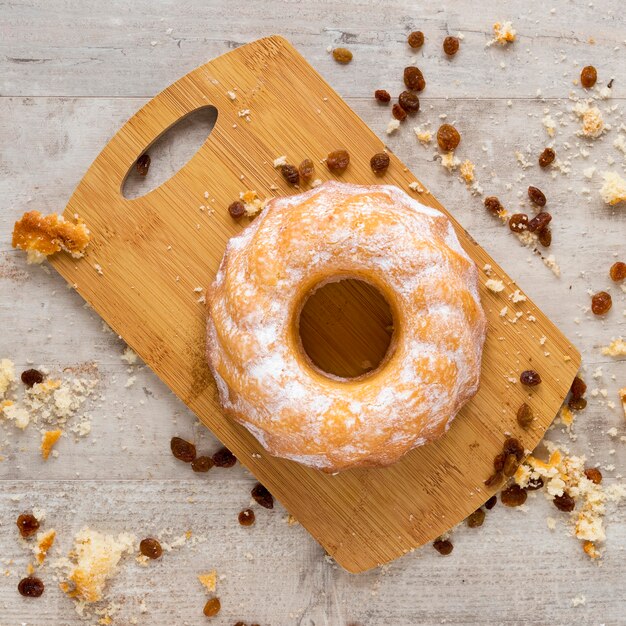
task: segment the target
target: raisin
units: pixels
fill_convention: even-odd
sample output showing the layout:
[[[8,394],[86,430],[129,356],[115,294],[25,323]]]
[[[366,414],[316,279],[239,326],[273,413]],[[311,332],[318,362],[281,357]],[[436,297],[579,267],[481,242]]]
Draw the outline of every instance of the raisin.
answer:
[[[414,31],[409,34],[408,39],[408,43],[410,47],[416,49],[422,47],[425,39],[422,31]]]
[[[604,315],[611,309],[612,305],[612,300],[610,295],[606,292],[601,291],[592,296],[592,301],[591,308],[592,312],[596,315]]]
[[[552,148],[546,147],[540,155],[538,160],[540,167],[544,168],[548,166],[554,162],[556,156],[555,152]]]
[[[588,468],[584,470],[586,478],[593,482],[595,484],[600,484],[602,481],[602,474],[599,469],[595,468]]]
[[[561,496],[555,496],[553,500],[553,504],[561,511],[566,512],[571,512],[575,507],[575,500],[565,491]]]
[[[467,517],[467,523],[468,527],[473,528],[480,527],[483,523],[486,515],[483,509],[479,508]]]
[[[540,375],[536,371],[532,370],[526,370],[521,373],[520,378],[521,383],[527,386],[534,386],[539,385],[542,381]]]
[[[508,437],[505,441],[503,445],[503,451],[505,455],[514,455],[519,462],[524,456],[524,449],[519,440],[513,437]]]
[[[151,538],[144,538],[140,543],[140,550],[141,554],[151,559],[159,559],[162,555],[162,548],[158,540]]]
[[[485,486],[490,487],[495,485],[501,481],[503,477],[502,473],[501,471],[497,471],[484,481]]]
[[[390,102],[391,98],[391,96],[388,91],[382,89],[374,91],[374,96],[376,100],[382,103],[386,103]]]
[[[191,463],[191,467],[194,472],[205,473],[209,471],[215,464],[211,457],[205,456],[201,456],[194,459]]]
[[[151,160],[150,156],[146,153],[143,153],[138,159],[136,163],[136,170],[140,176],[146,176],[148,172],[150,166]]]
[[[451,36],[449,36],[444,39],[443,44],[443,49],[445,54],[449,56],[454,56],[458,52],[460,43],[458,38]]]
[[[580,77],[581,81],[581,85],[586,89],[592,88],[595,84],[597,80],[597,69],[593,66],[587,66],[582,69]]]
[[[179,437],[173,437],[170,443],[171,451],[176,458],[187,463],[191,463],[196,457],[196,449],[193,444]]]
[[[407,88],[417,91],[422,91],[425,87],[426,83],[423,74],[419,68],[413,66],[405,67],[403,75],[404,82]]]
[[[233,453],[226,447],[222,447],[216,452],[212,455],[212,459],[216,467],[229,468],[235,465],[237,460]]]
[[[374,155],[370,160],[370,166],[373,172],[379,175],[384,174],[387,170],[390,163],[390,159],[387,153],[382,152]]]
[[[216,597],[215,597],[208,600],[205,605],[203,610],[203,614],[208,617],[214,617],[220,612],[221,606],[220,600]]]
[[[521,213],[516,213],[511,216],[508,223],[510,230],[517,233],[524,231],[527,227],[528,223],[528,215]]]
[[[405,111],[401,105],[397,103],[393,105],[392,110],[392,114],[394,118],[400,121],[404,121],[405,120],[407,116],[407,112]]]
[[[250,526],[254,524],[255,520],[255,515],[253,509],[245,509],[240,512],[238,516],[238,520],[240,525],[245,526]]]
[[[484,205],[487,210],[494,215],[496,215],[503,210],[503,206],[501,204],[498,198],[494,196],[491,196],[484,199]]]
[[[527,494],[519,485],[514,484],[501,492],[500,497],[502,504],[509,507],[515,507],[520,506],[526,502]]]
[[[510,477],[514,475],[518,467],[518,460],[515,454],[509,454],[506,458],[503,469],[503,473],[505,477]]]
[[[36,384],[42,383],[44,379],[44,375],[39,371],[35,369],[29,369],[22,372],[21,377],[22,382],[27,386],[25,387],[32,388]]]
[[[587,399],[580,397],[582,398],[571,398],[568,402],[568,407],[572,410],[578,411],[586,409],[587,404]]]
[[[437,539],[433,544],[433,547],[442,555],[446,556],[450,554],[453,550],[453,544],[448,540]]]
[[[528,186],[528,196],[531,201],[538,206],[542,207],[545,206],[547,201],[545,196],[541,190],[533,186]]]
[[[495,472],[501,472],[503,469],[507,454],[503,452],[497,455],[494,459],[493,463]]]
[[[313,162],[309,159],[304,159],[300,164],[298,168],[299,175],[303,182],[309,182],[313,177],[315,170]]]
[[[16,524],[19,530],[20,534],[23,538],[28,538],[36,533],[40,526],[39,522],[34,515],[30,514],[22,514],[18,516]]]
[[[231,217],[235,219],[242,217],[245,213],[245,208],[244,204],[240,201],[235,201],[229,205],[228,210]]]
[[[530,406],[526,403],[522,403],[517,412],[516,419],[517,417],[517,423],[523,428],[528,428],[533,421],[534,417],[533,412]]]
[[[573,380],[570,388],[570,392],[573,398],[581,398],[586,392],[587,388],[586,384],[580,377],[576,376]]]
[[[299,182],[299,173],[298,169],[294,165],[288,164],[283,164],[280,169],[283,177],[287,182],[293,185],[297,185]]]
[[[496,506],[497,502],[497,497],[498,496],[494,495],[488,499],[485,503],[484,505],[487,510],[491,510],[492,509]]]
[[[328,154],[326,161],[326,165],[331,172],[340,174],[344,172],[348,166],[350,161],[350,157],[349,153],[345,150],[337,150]]]
[[[449,124],[442,124],[438,130],[437,135],[437,141],[441,150],[446,152],[454,150],[459,145],[461,138],[459,133],[455,127]]]
[[[525,487],[526,491],[534,491],[540,489],[544,486],[543,479],[540,477],[534,478],[530,477],[532,478],[529,478],[528,483]]]
[[[538,239],[542,246],[547,247],[551,246],[552,238],[552,234],[550,228],[545,228],[538,232]]]
[[[29,576],[19,581],[18,586],[18,590],[21,595],[25,597],[39,597],[43,594],[45,586],[42,580],[33,576]]]
[[[626,277],[626,263],[618,261],[611,266],[609,273],[611,279],[616,282],[622,282]]]
[[[261,506],[268,509],[273,509],[274,504],[273,497],[269,491],[261,484],[257,483],[254,487],[251,492],[252,498]]]
[[[351,51],[345,48],[336,48],[332,50],[332,55],[335,61],[341,64],[347,64],[351,62],[353,58],[353,55]]]
[[[547,212],[541,211],[531,219],[528,223],[527,227],[530,232],[541,231],[546,228],[549,223],[551,222],[552,218],[551,214]]]
[[[398,101],[401,107],[408,113],[415,113],[419,111],[420,107],[420,102],[418,96],[413,93],[409,91],[403,91],[399,96]]]

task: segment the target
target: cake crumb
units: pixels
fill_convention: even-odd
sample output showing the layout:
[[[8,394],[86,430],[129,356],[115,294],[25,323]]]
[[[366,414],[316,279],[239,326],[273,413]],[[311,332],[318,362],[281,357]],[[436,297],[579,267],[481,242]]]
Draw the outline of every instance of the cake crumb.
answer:
[[[501,22],[497,22],[493,24],[493,28],[494,38],[487,43],[487,47],[496,44],[503,46],[513,43],[516,39],[516,31],[513,27],[511,21],[505,21]]]
[[[475,165],[468,159],[467,159],[461,163],[459,170],[461,178],[468,184],[474,182],[474,173]]]
[[[418,126],[413,128],[415,134],[418,140],[423,144],[428,145],[432,140],[432,131],[421,126]]]
[[[217,577],[217,573],[215,569],[203,574],[198,575],[198,579],[202,585],[206,588],[208,592],[215,592],[216,588]]]
[[[614,340],[607,346],[601,347],[601,353],[606,356],[616,357],[621,356],[626,356],[626,343],[621,337]]]
[[[497,293],[503,291],[505,287],[502,280],[496,279],[489,279],[485,282],[485,286],[492,292]]]
[[[10,387],[16,380],[14,364],[10,359],[4,358],[0,360],[0,399],[2,399]]]
[[[400,121],[396,119],[393,119],[388,122],[388,124],[386,128],[386,134],[390,135],[397,131],[400,125]]]
[[[40,446],[42,458],[46,461],[49,457],[53,447],[62,435],[63,431],[59,429],[56,430],[46,431],[43,434],[41,444]]]
[[[604,202],[609,205],[615,205],[622,202],[626,202],[626,181],[618,174],[614,172],[605,172],[602,174],[604,182],[600,190],[600,194]]]
[[[56,535],[56,531],[53,529],[43,532],[37,533],[37,542],[32,548],[37,564],[41,566],[44,562],[48,552],[54,543]]]

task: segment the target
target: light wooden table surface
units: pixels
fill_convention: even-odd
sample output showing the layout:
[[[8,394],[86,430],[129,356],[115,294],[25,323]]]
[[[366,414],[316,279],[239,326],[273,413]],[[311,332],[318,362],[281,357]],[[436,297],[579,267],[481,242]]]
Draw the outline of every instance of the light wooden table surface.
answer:
[[[334,565],[302,527],[287,525],[284,509],[257,510],[257,525],[247,529],[236,524],[237,512],[248,505],[253,478],[240,467],[196,476],[169,454],[169,439],[175,434],[194,440],[200,450],[215,450],[219,444],[145,367],[136,368],[137,383],[128,389],[122,341],[102,330],[102,322],[54,272],[26,265],[22,254],[10,249],[11,224],[24,210],[60,211],[93,158],[124,121],[157,92],[199,64],[245,42],[273,33],[284,34],[429,188],[580,349],[590,387],[606,388],[613,401],[626,381],[626,362],[601,355],[600,347],[626,331],[626,295],[606,277],[617,252],[626,257],[626,209],[605,207],[598,196],[600,177],[585,178],[582,171],[592,166],[624,173],[624,155],[614,148],[626,91],[626,16],[619,0],[506,3],[497,0],[432,3],[400,1],[163,1],[1,0],[0,13],[0,357],[11,358],[20,372],[31,361],[54,370],[96,360],[100,374],[99,397],[88,407],[93,423],[92,435],[77,442],[65,437],[58,446],[59,458],[41,461],[37,429],[1,431],[0,560],[9,575],[0,579],[0,625],[82,624],[71,603],[49,578],[46,593],[39,599],[24,599],[15,592],[29,557],[16,538],[15,517],[34,506],[47,510],[46,527],[57,529],[59,551],[68,551],[74,533],[85,525],[107,532],[131,531],[140,537],[169,530],[177,536],[189,529],[207,541],[178,548],[144,569],[129,558],[111,584],[109,596],[121,605],[116,624],[205,624],[201,611],[207,595],[194,577],[216,567],[222,612],[212,623],[227,625],[240,620],[268,625],[528,624],[626,624],[626,517],[623,507],[609,514],[607,552],[599,565],[587,559],[560,513],[539,494],[523,512],[497,505],[481,529],[460,528],[453,533],[454,553],[445,559],[428,546],[383,568],[354,577]],[[554,219],[552,250],[563,272],[558,280],[541,261],[486,214],[480,197],[475,197],[414,138],[411,120],[391,138],[384,134],[390,113],[371,101],[374,88],[400,92],[402,68],[413,61],[423,69],[428,82],[417,121],[437,128],[444,113],[463,133],[458,156],[471,159],[486,195],[495,194],[512,210],[520,205],[519,193],[532,183],[545,190]],[[572,452],[617,469],[605,472],[607,482],[617,481],[626,464],[626,444],[605,434],[613,426],[626,435],[624,415],[592,397],[576,421],[574,442],[556,428],[548,437],[568,444]],[[572,82],[586,63],[596,65],[602,85],[613,76],[612,98],[599,104],[613,127],[603,139],[582,142],[568,116],[570,91],[583,95]],[[536,156],[548,141],[541,121],[547,110],[559,124],[554,144],[561,158],[571,158],[571,173],[552,176],[536,167]],[[494,21],[512,19],[519,39],[507,49],[485,48]],[[604,320],[590,316],[588,291],[611,288],[614,308]],[[464,33],[459,55],[445,60],[440,45],[444,35]],[[344,44],[355,53],[352,65],[336,65],[325,48]],[[428,40],[422,51],[412,52],[405,43],[408,31],[422,29]],[[521,169],[514,151],[527,152],[532,168]],[[547,515],[561,516],[556,531],[546,528]],[[174,150],[162,153],[166,163],[175,158]],[[590,377],[601,366],[602,380]],[[589,156],[575,157],[583,147]]]

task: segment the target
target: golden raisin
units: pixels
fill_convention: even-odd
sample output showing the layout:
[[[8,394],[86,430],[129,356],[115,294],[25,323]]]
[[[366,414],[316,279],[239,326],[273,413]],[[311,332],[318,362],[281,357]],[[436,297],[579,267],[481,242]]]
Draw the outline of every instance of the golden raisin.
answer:
[[[39,371],[35,369],[29,369],[22,372],[21,376],[21,380],[28,388],[32,388],[36,384],[42,383],[44,379],[44,375]]]
[[[190,463],[196,458],[196,449],[193,444],[179,437],[173,437],[170,444],[171,450],[175,457],[183,462]]]
[[[501,492],[500,497],[502,504],[509,507],[515,507],[520,506],[526,502],[527,494],[519,485],[514,484]]]
[[[240,512],[238,516],[238,520],[240,525],[245,526],[250,526],[254,524],[255,520],[255,515],[253,509],[245,509]]]
[[[595,468],[588,468],[584,470],[586,478],[593,482],[595,484],[600,484],[602,481],[602,474],[599,469]]]
[[[237,460],[233,453],[226,447],[222,447],[216,452],[212,455],[212,459],[216,467],[229,468],[235,465]]]
[[[148,172],[150,166],[151,160],[150,156],[146,153],[143,153],[138,159],[136,163],[136,171],[142,176],[146,176]]]
[[[415,113],[419,111],[420,106],[420,102],[418,96],[413,93],[409,91],[403,91],[399,96],[398,100],[400,105],[406,112],[411,113]]]
[[[593,66],[587,66],[582,69],[580,77],[581,81],[581,85],[586,89],[592,88],[595,84],[597,80],[597,69]]]
[[[390,163],[390,159],[387,153],[382,152],[374,155],[370,160],[370,164],[372,171],[376,174],[381,175],[385,173],[388,168]]]
[[[403,77],[405,85],[412,90],[418,91],[422,91],[425,87],[426,83],[423,75],[421,71],[418,67],[413,66],[409,66],[404,69]]]
[[[546,147],[540,155],[538,160],[540,167],[544,168],[548,166],[554,162],[556,156],[555,152],[552,148]]]
[[[533,370],[526,370],[521,373],[520,378],[521,383],[527,386],[534,386],[538,385],[542,382],[539,373]]]
[[[208,600],[205,605],[203,611],[204,615],[208,617],[214,617],[220,612],[221,606],[220,600],[216,597],[215,597]]]
[[[25,597],[39,597],[43,594],[45,586],[42,580],[34,576],[29,576],[19,581],[18,586],[18,590],[21,595]]]
[[[502,452],[495,456],[493,463],[495,472],[501,472],[503,469],[507,454],[503,452]]]
[[[158,540],[151,538],[144,538],[140,543],[140,550],[141,554],[151,559],[159,559],[162,555],[162,548]]]
[[[552,236],[550,228],[546,227],[538,232],[538,239],[541,244],[545,247],[550,247],[552,240]]]
[[[479,508],[467,517],[467,523],[468,527],[473,528],[480,527],[483,523],[486,515],[483,509]]]
[[[433,547],[442,555],[446,556],[450,554],[453,550],[453,544],[448,540],[437,539],[433,544]]]
[[[407,117],[407,113],[400,104],[397,103],[393,105],[392,110],[392,114],[394,118],[400,121],[404,121]]]
[[[329,153],[326,160],[326,164],[329,170],[334,173],[340,174],[344,172],[348,166],[350,161],[350,154],[345,150],[341,149]]]
[[[299,174],[301,179],[305,182],[309,182],[312,178],[315,172],[315,168],[313,162],[309,159],[304,159],[300,164],[298,168]]]
[[[530,220],[527,225],[528,230],[531,232],[541,231],[545,229],[550,222],[552,218],[551,214],[545,211],[541,211]]]
[[[332,55],[335,61],[341,64],[347,64],[351,62],[353,58],[353,55],[351,51],[345,48],[336,48],[332,51]]]
[[[553,500],[553,504],[561,511],[566,512],[571,512],[575,507],[575,500],[565,491],[561,496],[555,496]]]
[[[517,438],[512,437],[508,437],[505,441],[503,445],[503,450],[504,454],[509,455],[514,455],[519,462],[524,456],[524,449],[520,442]]]
[[[444,39],[443,44],[443,49],[445,54],[449,56],[454,56],[458,52],[460,43],[458,38],[451,36],[449,36]]]
[[[498,496],[494,495],[488,499],[485,503],[485,505],[484,505],[487,510],[491,510],[492,509],[496,506],[497,502],[497,497]]]
[[[487,210],[494,215],[496,215],[504,209],[500,202],[498,198],[494,196],[489,196],[491,197],[486,197],[484,201],[484,205]]]
[[[36,533],[40,526],[39,522],[34,515],[30,514],[22,514],[18,516],[16,524],[19,530],[20,534],[23,538],[28,538]]]
[[[382,103],[387,103],[391,100],[391,96],[388,91],[382,89],[374,91],[374,95],[376,100]]]
[[[622,282],[626,277],[626,263],[618,261],[611,266],[609,274],[611,279],[616,282]]]
[[[408,39],[408,43],[410,47],[416,49],[422,47],[424,43],[425,38],[423,32],[419,31],[414,31],[409,34]]]
[[[511,231],[518,233],[526,230],[528,223],[528,215],[521,213],[517,213],[510,216],[508,224]]]
[[[459,145],[461,138],[460,134],[455,127],[449,124],[442,124],[438,130],[437,135],[437,141],[441,150],[446,152],[454,150]]]
[[[503,477],[503,475],[501,471],[496,471],[488,478],[484,481],[485,486],[489,487],[493,486],[502,481]]]
[[[229,205],[228,210],[231,217],[235,219],[242,217],[245,213],[245,208],[244,204],[240,201],[235,201]]]
[[[546,202],[546,198],[542,191],[536,187],[532,186],[528,186],[528,195],[530,200],[535,204],[541,207],[545,206]]]
[[[286,181],[293,185],[297,185],[299,182],[299,173],[298,169],[293,165],[289,164],[285,164],[281,166],[280,170],[283,177]]]
[[[524,428],[528,428],[531,424],[534,418],[532,409],[528,404],[522,403],[517,412],[517,421],[520,426]]]
[[[194,459],[191,463],[191,467],[194,472],[205,473],[209,471],[215,464],[211,457],[205,456],[201,456]]]
[[[587,399],[580,397],[582,398],[571,398],[568,402],[568,407],[573,410],[577,411],[584,410],[587,405]]]
[[[611,309],[612,305],[612,301],[611,296],[607,292],[601,291],[592,296],[592,301],[591,308],[592,312],[596,315],[604,315]]]
[[[273,509],[274,504],[273,497],[269,491],[261,484],[257,483],[254,487],[251,492],[252,498],[261,506],[268,509]]]
[[[517,469],[518,465],[518,461],[515,454],[508,454],[505,460],[503,471],[504,476],[509,477],[513,476]]]
[[[586,383],[577,375],[573,380],[570,389],[573,398],[580,398],[586,393],[587,387]]]

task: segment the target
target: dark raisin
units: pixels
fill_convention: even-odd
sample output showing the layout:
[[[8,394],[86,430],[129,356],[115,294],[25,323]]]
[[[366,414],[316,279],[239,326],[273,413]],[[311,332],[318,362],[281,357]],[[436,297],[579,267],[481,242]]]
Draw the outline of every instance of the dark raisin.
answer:
[[[528,196],[531,201],[538,206],[542,207],[546,205],[546,198],[542,191],[536,187],[532,186],[528,186]]]
[[[586,89],[590,89],[596,84],[597,78],[597,69],[593,66],[587,66],[582,69],[580,77],[581,81],[581,85]]]
[[[217,615],[220,612],[221,606],[220,600],[216,597],[215,597],[208,600],[205,605],[203,611],[204,615],[208,617],[212,617]]]
[[[29,369],[22,372],[21,377],[22,382],[29,388],[31,388],[36,384],[42,383],[44,379],[44,375],[39,371],[35,369]]]
[[[382,152],[374,155],[370,160],[370,165],[373,172],[379,175],[384,174],[387,170],[390,163],[390,159],[387,153]]]
[[[18,590],[21,595],[25,597],[39,597],[43,594],[45,586],[42,580],[34,576],[29,576],[19,581],[18,586]]]
[[[616,282],[620,282],[626,279],[626,263],[618,261],[611,266],[609,273],[611,279]]]
[[[586,478],[593,482],[595,484],[600,484],[602,481],[602,474],[599,469],[595,468],[588,468],[584,470]]]
[[[140,543],[140,550],[141,554],[151,559],[159,559],[162,555],[162,548],[158,540],[151,538],[144,538]]]
[[[438,130],[437,135],[437,141],[439,146],[442,151],[452,151],[459,145],[461,138],[460,134],[455,127],[449,124],[442,124]]]
[[[568,402],[568,407],[572,410],[578,411],[586,409],[587,404],[587,400],[582,397],[580,398],[571,398]]]
[[[413,93],[409,91],[403,91],[399,96],[398,101],[401,107],[408,113],[415,113],[419,111],[420,107],[420,102],[418,96]]]
[[[235,201],[229,205],[228,210],[231,217],[236,219],[242,217],[245,213],[245,208],[244,204],[240,201]]]
[[[545,228],[538,232],[538,239],[542,246],[547,247],[551,245],[552,240],[552,236],[550,228]]]
[[[20,534],[23,538],[27,538],[35,534],[39,528],[40,524],[38,520],[31,514],[22,514],[18,516],[16,524],[19,530]]]
[[[601,291],[592,296],[592,301],[591,308],[592,312],[596,315],[604,315],[611,309],[612,305],[612,299],[610,295],[606,292]]]
[[[303,182],[309,182],[313,177],[315,170],[313,162],[309,159],[304,159],[300,164],[298,168],[299,174]]]
[[[269,491],[261,484],[257,483],[254,487],[251,492],[252,498],[261,506],[268,509],[273,509],[274,504],[273,497]]]
[[[492,509],[496,506],[497,502],[497,497],[498,496],[494,495],[488,499],[484,505],[487,510],[491,510]]]
[[[382,103],[386,103],[390,102],[391,98],[391,96],[388,91],[380,89],[374,92],[374,96],[376,100]]]
[[[287,182],[293,185],[297,185],[299,182],[299,173],[298,169],[294,165],[288,164],[283,164],[280,169],[283,177]]]
[[[528,491],[533,491],[541,489],[544,485],[542,477],[532,478],[533,477],[529,478],[528,483],[525,488]]]
[[[514,454],[507,455],[504,465],[503,471],[504,477],[510,477],[514,475],[518,467],[518,460]]]
[[[209,471],[215,464],[211,457],[205,456],[201,456],[195,458],[191,463],[191,467],[194,472],[205,473]]]
[[[555,152],[552,148],[546,147],[540,155],[538,160],[540,167],[544,168],[548,166],[554,162],[556,156]]]
[[[229,468],[235,465],[237,460],[234,454],[226,447],[222,447],[216,452],[212,455],[212,459],[216,467]]]
[[[501,492],[500,497],[502,504],[509,507],[515,507],[520,506],[526,502],[527,496],[526,491],[521,488],[516,484],[514,484]]]
[[[485,519],[485,512],[483,509],[479,508],[467,517],[467,523],[468,527],[472,528],[481,527]]]
[[[424,36],[423,32],[419,31],[414,31],[409,34],[408,39],[408,43],[410,47],[416,49],[422,47],[424,43]]]
[[[503,452],[497,455],[494,459],[493,463],[495,472],[501,472],[503,469],[507,454]]]
[[[508,437],[505,441],[503,445],[503,451],[505,455],[514,455],[519,462],[524,456],[524,449],[519,440],[513,437]]]
[[[528,428],[533,421],[534,417],[533,412],[530,406],[526,403],[522,403],[518,410],[516,415],[518,424],[523,428]]]
[[[527,226],[528,230],[532,232],[544,230],[553,218],[550,213],[542,211],[536,215],[529,221]]]
[[[504,209],[503,208],[498,198],[494,196],[491,196],[484,199],[484,205],[487,210],[494,215],[498,215],[497,214]]]
[[[458,52],[460,43],[458,38],[451,36],[449,36],[444,39],[443,44],[443,49],[445,54],[449,56],[454,56]]]
[[[336,48],[332,51],[332,55],[335,61],[341,64],[347,64],[351,62],[353,58],[353,55],[351,51],[345,48]]]
[[[524,231],[527,227],[528,223],[528,215],[521,213],[516,213],[511,216],[508,223],[510,230],[517,233]]]
[[[392,114],[394,118],[400,121],[404,121],[407,117],[407,113],[400,104],[397,103],[393,105],[392,110]]]
[[[448,540],[437,539],[433,544],[433,547],[442,555],[446,556],[450,554],[453,550],[453,544]]]
[[[586,383],[579,377],[577,375],[573,380],[570,388],[570,392],[573,398],[581,398],[586,393],[587,387]]]
[[[193,444],[179,437],[173,437],[170,444],[171,450],[174,456],[178,459],[187,463],[191,463],[196,457],[196,449]]]
[[[405,67],[403,76],[406,87],[412,90],[418,91],[422,91],[425,87],[426,83],[423,75],[421,71],[418,67],[413,66]]]
[[[349,153],[345,150],[337,150],[328,154],[326,161],[326,165],[331,172],[340,174],[344,172],[348,166],[350,161],[350,157]]]
[[[239,513],[238,518],[239,524],[243,526],[250,526],[254,524],[255,520],[255,515],[253,510],[248,508],[248,509],[243,510]]]
[[[520,378],[521,383],[527,386],[534,386],[539,385],[542,381],[540,375],[536,371],[532,370],[526,370],[521,373]]]
[[[502,481],[503,477],[503,475],[501,471],[497,471],[484,481],[485,486],[490,487],[495,485]]]
[[[575,500],[566,492],[559,496],[555,496],[553,500],[554,505],[561,511],[566,512],[570,512],[574,510],[575,506]]]
[[[136,163],[136,170],[140,176],[146,176],[148,172],[150,166],[151,160],[150,156],[146,153],[143,153],[138,159]]]

